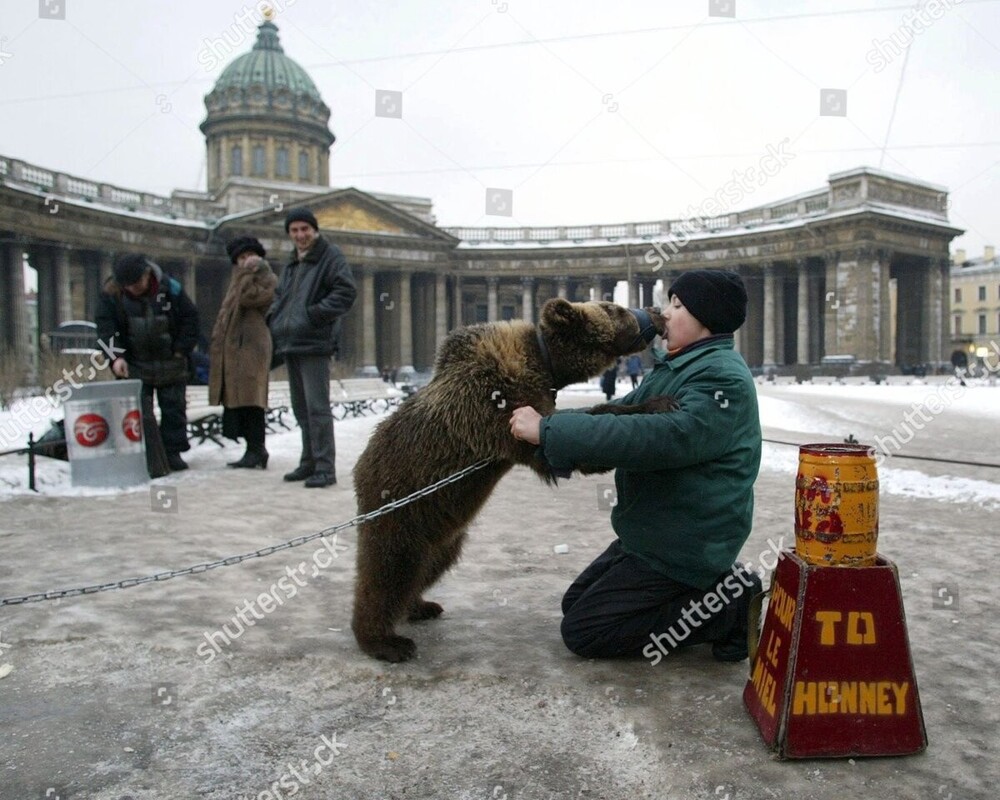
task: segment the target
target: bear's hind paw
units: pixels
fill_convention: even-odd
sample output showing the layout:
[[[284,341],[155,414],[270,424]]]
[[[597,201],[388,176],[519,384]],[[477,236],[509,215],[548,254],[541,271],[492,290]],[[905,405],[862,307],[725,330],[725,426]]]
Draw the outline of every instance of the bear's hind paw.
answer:
[[[412,605],[408,615],[408,620],[412,622],[438,618],[444,611],[443,607],[438,603],[421,599],[417,601]]]

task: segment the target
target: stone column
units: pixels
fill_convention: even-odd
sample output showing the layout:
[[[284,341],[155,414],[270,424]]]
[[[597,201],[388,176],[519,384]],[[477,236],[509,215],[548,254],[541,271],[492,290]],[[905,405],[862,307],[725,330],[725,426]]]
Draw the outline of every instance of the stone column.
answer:
[[[568,276],[559,276],[555,279],[556,289],[556,294],[558,298],[567,299],[568,295]]]
[[[0,303],[4,325],[1,332],[3,339],[0,343],[0,348],[10,351],[20,363],[27,367],[28,363],[29,342],[27,309],[25,297],[24,268],[24,247],[18,244],[0,245],[0,267],[2,271],[0,284],[4,290],[0,295]]]
[[[823,300],[821,296],[820,276],[814,271],[807,275],[808,304],[812,312],[809,318],[809,357],[807,363],[818,364],[823,354],[823,327],[825,314]]]
[[[411,289],[412,273],[407,270],[402,270],[399,276],[400,297],[399,302],[400,324],[400,335],[399,346],[400,358],[399,377],[403,379],[413,376],[415,370],[413,364],[413,344],[411,296]]]
[[[634,276],[626,283],[628,288],[626,305],[630,308],[638,308],[641,302],[641,282],[639,278]]]
[[[361,317],[360,323],[361,333],[361,355],[360,374],[364,376],[379,376],[379,371],[377,366],[376,347],[375,286],[375,277],[373,269],[366,266],[361,266],[361,301],[360,305]]]
[[[69,251],[63,247],[56,247],[53,251],[53,262],[52,260],[55,304],[55,325],[73,318],[70,279]]]
[[[937,260],[939,280],[938,285],[940,292],[938,306],[939,323],[938,328],[940,336],[938,354],[939,360],[949,362],[950,338],[949,330],[950,320],[950,291],[951,259],[946,256]]]
[[[40,343],[45,341],[42,337],[55,329],[57,324],[57,295],[55,287],[55,267],[53,253],[51,247],[35,245],[29,249],[29,262],[36,272],[37,280],[37,323]]]
[[[890,364],[893,359],[893,335],[891,285],[891,272],[892,250],[880,250],[878,254],[876,286],[878,301],[878,313],[876,327],[876,332],[878,339],[876,353],[877,360],[885,364]]]
[[[637,302],[643,307],[654,307],[653,293],[654,294],[655,281],[647,280],[640,281],[641,297]]]
[[[831,251],[824,254],[825,266],[825,294],[823,299],[824,317],[824,345],[822,355],[841,355],[840,324],[840,316],[842,287],[839,280],[840,275],[839,266],[840,252]]]
[[[460,275],[455,275],[453,279],[453,307],[452,312],[453,328],[461,327],[463,324],[463,308],[462,279]]]
[[[197,265],[195,259],[191,258],[184,263],[184,273],[183,288],[185,292],[194,304],[197,305]]]
[[[102,286],[100,254],[91,253],[84,265],[85,285],[85,318],[92,321],[95,319],[99,296],[102,291]]]
[[[776,291],[775,286],[776,280],[774,264],[768,263],[763,265],[764,279],[763,326],[763,368],[776,367],[775,354],[775,307]]]
[[[534,310],[533,295],[535,282],[533,278],[529,277],[522,277],[521,281],[522,285],[522,319],[530,323],[534,323]]]
[[[796,343],[796,364],[801,365],[809,365],[809,329],[810,315],[808,283],[809,279],[807,258],[796,259],[797,275],[797,320]]]
[[[102,289],[107,279],[112,277],[113,271],[113,266],[115,259],[114,253],[101,251],[98,255],[99,271]]]
[[[499,278],[492,276],[486,278],[487,284],[487,322],[494,322],[499,319],[498,298],[498,288]]]
[[[592,286],[591,291],[591,296],[587,299],[599,301],[603,299],[602,295],[603,289],[603,280],[601,276],[591,276],[591,282]]]
[[[785,353],[785,288],[783,268],[775,267],[774,324],[775,350],[775,363],[780,366],[786,364]]]
[[[447,335],[448,329],[447,284],[447,275],[438,272],[435,276],[435,353]]]
[[[930,362],[936,364],[944,359],[944,338],[943,334],[948,305],[942,302],[945,285],[936,259],[928,258],[923,269],[925,279],[923,284],[924,298],[924,305],[921,359],[925,363]]]

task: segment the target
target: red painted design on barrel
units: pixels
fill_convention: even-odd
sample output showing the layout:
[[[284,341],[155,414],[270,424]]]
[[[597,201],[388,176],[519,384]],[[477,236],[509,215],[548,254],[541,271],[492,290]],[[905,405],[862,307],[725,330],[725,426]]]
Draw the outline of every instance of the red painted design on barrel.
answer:
[[[800,446],[799,467],[796,478],[795,516],[796,550],[798,555],[809,564],[828,566],[870,566],[875,560],[878,528],[878,480],[872,449],[864,445],[831,443]]]
[[[107,421],[101,415],[90,413],[79,415],[74,424],[74,435],[77,442],[84,447],[98,447],[107,440],[110,428]]]
[[[142,435],[142,430],[140,413],[138,409],[133,409],[126,414],[122,421],[122,430],[126,438],[133,442],[137,442],[141,441]]]

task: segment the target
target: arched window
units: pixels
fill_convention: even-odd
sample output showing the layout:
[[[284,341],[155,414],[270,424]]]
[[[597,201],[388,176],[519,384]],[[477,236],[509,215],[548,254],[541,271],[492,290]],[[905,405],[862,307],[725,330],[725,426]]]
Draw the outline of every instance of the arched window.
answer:
[[[308,152],[300,151],[299,156],[298,175],[300,181],[308,181],[312,178],[310,176],[309,157]]]
[[[254,145],[252,153],[252,159],[253,165],[252,169],[255,176],[264,176],[266,171],[265,154],[265,148],[261,145]]]
[[[289,152],[287,147],[281,146],[276,152],[276,176],[281,177],[291,177],[289,157]]]
[[[242,147],[236,144],[232,149],[231,170],[230,169],[231,175],[238,176],[242,175],[243,158]]]

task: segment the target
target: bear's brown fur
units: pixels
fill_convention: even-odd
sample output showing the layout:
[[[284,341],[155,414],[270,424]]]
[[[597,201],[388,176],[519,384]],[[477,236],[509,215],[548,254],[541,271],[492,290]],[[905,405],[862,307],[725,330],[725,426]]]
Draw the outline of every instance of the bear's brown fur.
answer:
[[[545,416],[555,411],[555,390],[601,373],[618,357],[646,348],[636,317],[627,309],[609,302],[572,303],[554,298],[543,306],[538,327],[522,321],[481,324],[457,329],[445,339],[438,353],[433,380],[376,427],[353,472],[359,513],[363,514],[408,495],[485,458],[493,462],[428,496],[359,526],[355,599],[352,628],[361,650],[372,656],[397,663],[414,656],[415,642],[394,632],[400,619],[421,620],[437,617],[444,609],[420,596],[458,559],[468,526],[502,477],[515,463],[529,466],[548,482],[553,479],[535,446],[513,438],[508,427],[512,410],[521,406],[532,406]],[[646,309],[658,334],[665,324],[657,309]]]

